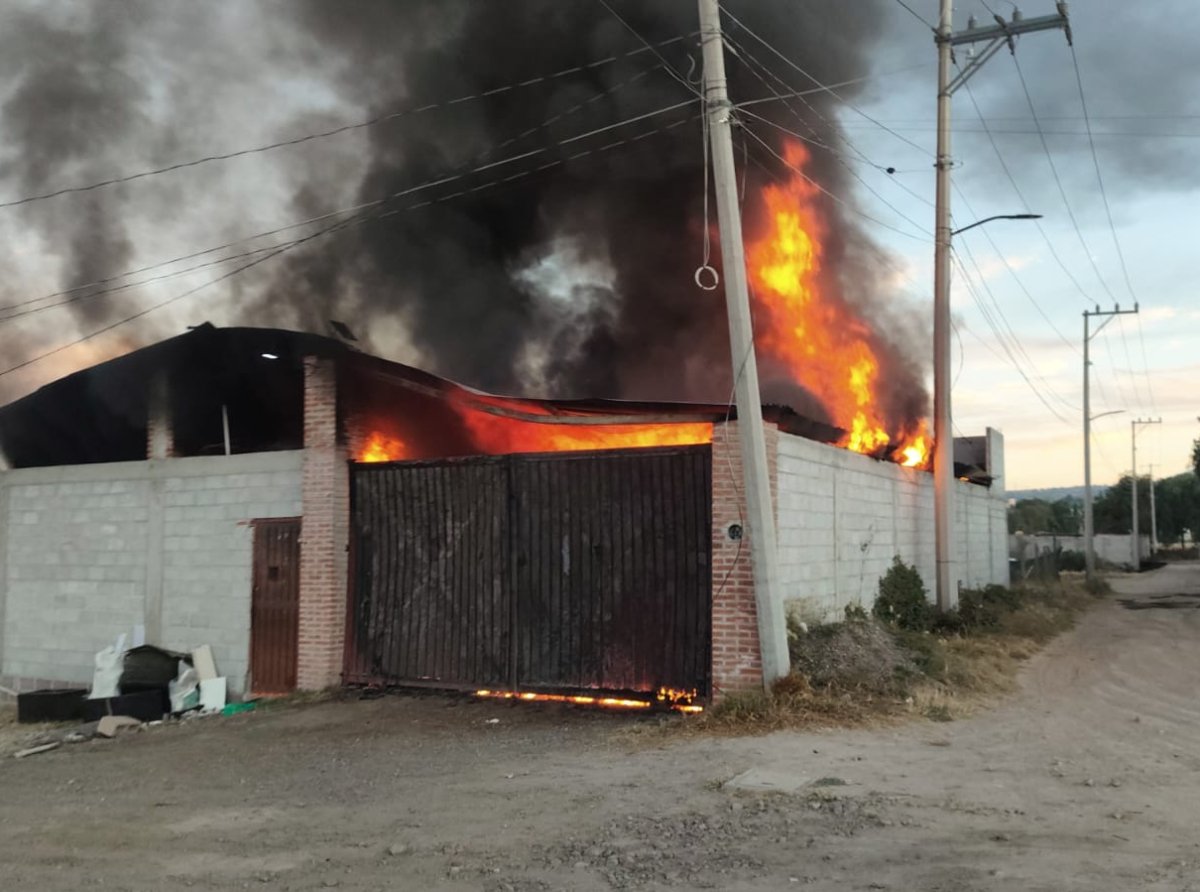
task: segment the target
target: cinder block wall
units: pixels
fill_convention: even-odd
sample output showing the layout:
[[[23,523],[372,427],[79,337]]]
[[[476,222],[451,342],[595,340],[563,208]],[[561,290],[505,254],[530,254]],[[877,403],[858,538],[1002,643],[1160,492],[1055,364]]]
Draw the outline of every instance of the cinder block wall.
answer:
[[[871,607],[881,578],[896,555],[916,566],[931,591],[935,581],[935,549],[933,511],[933,484],[932,475],[796,436],[778,435],[777,511],[781,577],[788,607],[807,620],[836,619],[850,603]],[[955,482],[955,530],[960,579],[966,587],[1008,582],[1006,504],[1003,494],[978,485]]]
[[[210,643],[221,671],[236,691],[242,690],[248,663],[252,545],[251,518],[299,516],[301,507],[301,452],[273,453],[14,470],[0,473],[0,681],[5,687],[27,689],[52,683],[89,683],[95,652],[138,624],[144,624],[148,641],[179,650]]]

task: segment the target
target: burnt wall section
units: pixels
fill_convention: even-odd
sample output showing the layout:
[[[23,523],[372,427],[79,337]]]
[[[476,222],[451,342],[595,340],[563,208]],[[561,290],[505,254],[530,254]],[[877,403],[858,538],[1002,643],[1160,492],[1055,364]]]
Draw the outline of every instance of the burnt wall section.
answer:
[[[339,342],[315,336],[270,329],[218,329],[206,324],[181,335],[60,379],[0,409],[0,449],[15,468],[143,460],[147,457],[217,455],[224,454],[223,407],[227,415],[233,454],[299,449],[302,445],[303,359],[306,355],[335,356],[346,352]]]

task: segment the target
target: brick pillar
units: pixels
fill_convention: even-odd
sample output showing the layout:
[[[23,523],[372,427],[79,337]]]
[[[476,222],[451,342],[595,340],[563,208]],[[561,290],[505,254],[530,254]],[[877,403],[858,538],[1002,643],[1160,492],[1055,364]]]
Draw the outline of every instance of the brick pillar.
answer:
[[[151,380],[149,386],[147,405],[147,459],[164,459],[174,456],[173,430],[171,425],[169,384],[166,372],[158,371]]]
[[[298,660],[298,687],[303,690],[317,690],[337,684],[341,678],[347,586],[347,561],[349,490],[347,459],[344,449],[338,445],[336,364],[332,361],[306,357],[304,371],[304,442]]]
[[[735,422],[714,427],[712,470],[713,641],[712,674],[715,701],[730,691],[761,689],[763,680],[749,534],[746,529],[743,472],[737,426]],[[777,466],[778,428],[771,424],[764,424],[772,495],[777,504]],[[732,525],[741,527],[741,539],[731,538]]]

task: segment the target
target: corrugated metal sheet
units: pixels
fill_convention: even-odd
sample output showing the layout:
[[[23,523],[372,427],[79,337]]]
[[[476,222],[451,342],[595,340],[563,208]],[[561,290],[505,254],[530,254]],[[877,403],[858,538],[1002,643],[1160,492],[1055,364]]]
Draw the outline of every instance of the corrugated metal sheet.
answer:
[[[707,446],[516,456],[353,466],[354,587],[349,614],[346,681],[543,690],[598,690],[651,692],[662,686],[708,694],[711,641],[710,501],[711,449]]]
[[[294,690],[296,685],[299,607],[299,573],[301,521],[297,518],[254,520],[254,542],[251,631],[251,652],[250,669],[252,690],[258,693],[285,693]]]

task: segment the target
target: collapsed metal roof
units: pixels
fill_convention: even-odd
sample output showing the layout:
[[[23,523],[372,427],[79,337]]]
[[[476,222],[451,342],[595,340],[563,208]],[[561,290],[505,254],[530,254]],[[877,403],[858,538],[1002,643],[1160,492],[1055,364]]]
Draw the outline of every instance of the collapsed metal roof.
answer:
[[[222,410],[229,415],[232,452],[239,453],[301,448],[303,441],[303,359],[309,355],[337,361],[341,393],[349,397],[365,380],[495,414],[535,422],[570,420],[606,424],[698,421],[719,422],[736,418],[736,411],[727,405],[592,399],[533,399],[484,393],[408,366],[358,351],[340,340],[308,333],[262,328],[219,328],[205,322],[187,332],[61,378],[0,409],[0,448],[12,468],[145,459],[151,382],[164,375],[169,383],[171,420],[177,455],[198,455],[223,453]],[[826,442],[835,442],[843,433],[837,428],[802,417],[786,407],[766,406],[763,414],[787,432]]]

